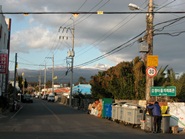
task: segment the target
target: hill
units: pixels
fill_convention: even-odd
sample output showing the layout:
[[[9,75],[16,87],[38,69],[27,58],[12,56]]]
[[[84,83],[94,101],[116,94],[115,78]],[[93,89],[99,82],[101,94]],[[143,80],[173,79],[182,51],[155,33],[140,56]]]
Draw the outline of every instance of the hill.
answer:
[[[28,82],[38,82],[39,80],[39,75],[41,78],[41,82],[44,82],[44,69],[42,70],[38,70],[22,69],[18,69],[17,71],[19,76],[21,76],[23,72],[24,73],[24,77],[27,81]],[[89,68],[74,68],[73,75],[73,82],[76,83],[78,81],[79,77],[83,77],[87,80],[85,81],[89,81],[91,77],[92,76],[96,74],[100,71],[103,71],[99,69]],[[67,70],[68,69],[61,67],[57,67],[59,68],[55,68],[54,73],[55,76],[57,76],[57,79],[54,81],[60,83],[65,83],[70,82],[71,73],[70,71],[66,72]],[[46,71],[46,81],[50,80],[51,82],[52,72],[52,68],[48,68]],[[14,71],[10,71],[10,80],[13,80],[14,78]]]

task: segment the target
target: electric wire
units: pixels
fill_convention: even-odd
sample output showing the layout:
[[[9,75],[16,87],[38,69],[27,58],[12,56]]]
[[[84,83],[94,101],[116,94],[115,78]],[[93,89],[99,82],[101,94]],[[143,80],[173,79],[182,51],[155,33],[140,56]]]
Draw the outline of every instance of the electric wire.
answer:
[[[81,64],[74,66],[76,67],[92,63],[101,59],[115,52],[119,52],[117,51],[121,50],[121,47],[125,48],[131,45],[128,45],[124,47],[123,46],[135,39],[143,34],[145,34],[143,33],[147,30],[144,30],[144,31],[140,33],[140,34],[129,40],[121,45],[120,45],[117,47],[108,52],[103,55],[100,56],[96,58]],[[153,26],[155,27],[159,25],[165,24],[166,23],[171,22],[176,23],[174,22],[180,21],[180,20],[185,18],[185,16],[183,16],[181,17],[169,20],[159,23],[158,23],[155,25]],[[20,63],[22,64],[36,66],[40,66],[36,64],[32,65],[34,64]],[[167,25],[164,26],[167,27]],[[171,26],[171,23],[170,24]]]
[[[111,35],[122,27],[129,23],[132,19],[137,16],[137,14],[135,15],[130,19],[124,23],[123,23],[126,19],[130,17],[132,15],[129,15],[118,23],[103,35],[102,34],[102,38],[101,36],[100,39],[96,41],[89,45],[92,47],[88,47],[85,49],[82,50],[80,54],[77,52],[78,55],[80,55],[75,57],[80,57],[81,56],[85,53],[93,48],[94,47],[99,45],[97,44],[99,44],[103,41],[110,37]],[[142,5],[144,5],[147,1],[148,0],[144,0],[146,1],[141,4]]]
[[[168,6],[169,5],[175,2],[177,0],[174,0],[160,7],[155,11],[157,11]]]
[[[58,39],[59,34],[58,36],[59,33],[59,31],[56,37],[56,40],[54,42],[58,41],[57,42],[55,46],[54,43],[52,47],[53,51],[53,55],[57,53],[57,51],[61,45],[63,43],[59,43],[59,37]],[[85,4],[87,1],[88,0],[85,0],[82,4],[78,9],[77,11],[81,9]],[[46,57],[48,57],[50,55],[51,51],[47,54],[47,56]],[[71,19],[69,18],[70,19],[66,21],[63,25],[64,25]],[[46,63],[46,58],[45,58],[43,62],[41,63],[45,63],[44,62]],[[71,15],[71,17],[72,17],[72,16]],[[67,45],[66,44],[66,46],[67,46]]]
[[[157,35],[166,35],[173,36],[171,37],[182,35],[180,34],[185,33],[185,29],[184,31],[176,32],[169,33],[165,32],[161,33],[157,33],[153,34],[156,36]]]
[[[91,14],[90,14],[86,17],[85,16],[86,15],[84,15],[77,19],[76,23],[74,24],[76,25],[83,22],[84,21],[91,16],[93,15]],[[102,0],[98,3],[87,12],[90,12],[95,9],[99,4],[100,6],[101,1],[102,2],[104,1]],[[110,0],[106,0],[108,1],[102,5],[102,6],[97,9],[98,10],[107,4]],[[84,17],[86,18],[82,18]],[[81,19],[82,19],[82,20],[81,21]]]
[[[104,54],[89,61],[83,63],[75,66],[76,67],[87,65],[95,62],[108,56],[121,50],[127,47],[128,47],[137,41],[137,40],[130,44],[127,43],[129,43],[140,36],[146,32],[146,30],[142,31],[141,33],[130,39],[124,43],[115,48]],[[127,44],[129,45],[126,45]]]
[[[140,36],[146,32],[146,30],[142,31],[144,32],[140,32],[142,33],[138,35],[128,41],[121,45],[102,55],[91,60],[75,66],[75,67],[87,65],[95,62],[105,57],[106,57],[111,54],[119,51],[122,49],[127,47],[131,45],[130,44],[125,46],[126,47],[120,48],[123,46],[136,38]],[[165,27],[166,27],[172,24],[173,23],[173,24],[179,21],[184,18],[185,18],[185,16],[178,18],[162,22],[155,25],[153,26],[157,26],[165,23],[167,23],[172,21],[174,21],[168,25],[165,25]],[[178,33],[176,32],[173,34],[167,34],[166,32],[166,35],[171,35],[171,36],[175,35],[174,36],[178,35]],[[185,32],[182,32],[184,31],[180,32],[179,35]]]

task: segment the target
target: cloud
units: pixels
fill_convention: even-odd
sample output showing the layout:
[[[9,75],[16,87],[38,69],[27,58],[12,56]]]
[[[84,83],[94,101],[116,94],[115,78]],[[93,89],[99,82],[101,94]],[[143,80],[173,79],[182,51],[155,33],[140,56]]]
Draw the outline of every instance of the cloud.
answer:
[[[11,42],[13,46],[13,51],[23,52],[26,51],[32,51],[33,49],[37,49],[39,50],[45,48],[47,49],[51,47],[50,45],[51,43],[51,39],[52,33],[48,30],[41,26],[40,27],[36,27],[21,31],[18,31],[12,35]]]
[[[131,14],[95,15],[83,15],[83,14],[74,19],[75,31],[75,48],[82,48],[80,54],[85,53],[93,59],[100,55],[92,54],[91,50],[95,49],[101,53],[102,55],[118,47],[139,34],[146,29],[146,14]],[[58,31],[59,27],[73,27],[73,21],[69,19],[73,15],[66,14],[59,15],[52,14],[50,15],[30,15],[27,17],[20,15],[7,15],[13,18],[13,30],[11,43],[13,52],[17,51],[22,52],[41,51],[43,48],[50,51],[53,48],[62,49],[66,49],[66,43],[71,44],[72,39],[70,34],[68,34],[69,38],[68,42],[60,41],[60,47],[58,47],[58,39],[60,35],[65,35]],[[50,11],[56,12],[83,11],[96,11],[100,10],[104,11],[113,12],[121,11],[130,12],[128,4],[133,1],[127,0],[95,0],[91,1],[79,0],[78,1],[74,0],[54,0],[56,1],[46,0],[29,1],[21,0],[10,0],[8,1],[3,1],[3,11],[32,11],[34,12],[39,11],[43,12]],[[154,36],[154,54],[159,55],[159,65],[165,65],[170,64],[175,70],[184,71],[183,67],[185,58],[183,55],[185,49],[184,46],[184,40],[185,34],[174,37],[165,35]],[[122,61],[126,61],[134,59],[135,56],[143,56],[139,52],[139,43],[134,43],[134,44],[119,51],[107,57],[106,60],[115,65]],[[163,11],[175,11],[184,10],[184,1],[180,0],[172,2],[168,1],[155,0],[156,10]],[[154,14],[154,25],[161,22],[176,18],[184,15],[164,14]],[[180,22],[167,27],[161,32],[166,32],[183,31],[185,22],[183,18]],[[134,1],[135,3],[145,10],[147,10],[148,1],[143,0],[141,1]],[[20,31],[18,27],[16,31],[18,25],[26,21],[28,26],[22,27]],[[98,61],[92,64],[108,65],[110,63],[101,63]],[[158,29],[164,25],[157,26]],[[92,49],[85,49],[90,48]]]

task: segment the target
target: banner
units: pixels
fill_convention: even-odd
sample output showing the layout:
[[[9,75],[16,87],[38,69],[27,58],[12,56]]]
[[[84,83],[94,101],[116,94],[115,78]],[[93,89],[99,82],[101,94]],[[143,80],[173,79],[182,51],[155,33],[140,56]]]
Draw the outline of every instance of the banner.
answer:
[[[8,68],[8,50],[4,49],[2,50],[0,50],[0,74],[7,74],[8,70],[7,72]]]

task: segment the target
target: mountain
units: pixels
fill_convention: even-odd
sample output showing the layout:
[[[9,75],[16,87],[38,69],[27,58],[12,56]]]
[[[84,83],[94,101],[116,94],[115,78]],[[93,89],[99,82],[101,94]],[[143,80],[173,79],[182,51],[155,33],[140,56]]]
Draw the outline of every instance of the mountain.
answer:
[[[102,71],[104,70],[92,68],[74,68],[73,73],[73,82],[76,83],[78,81],[79,77],[83,77],[87,80],[85,81],[90,81],[91,77],[92,76],[98,74],[98,72]],[[39,75],[41,78],[41,82],[44,82],[44,69],[42,70],[38,70],[22,69],[18,69],[17,71],[19,76],[21,76],[23,72],[24,73],[24,77],[27,81],[28,82],[38,82],[39,80]],[[67,73],[67,69],[62,67],[58,67],[54,69],[54,76],[57,76],[57,80],[56,78],[55,82],[60,83],[68,83],[70,82],[71,74],[70,69]],[[46,71],[46,81],[50,80],[51,82],[52,72],[52,68],[48,68]],[[10,80],[14,80],[14,71],[10,71]]]

